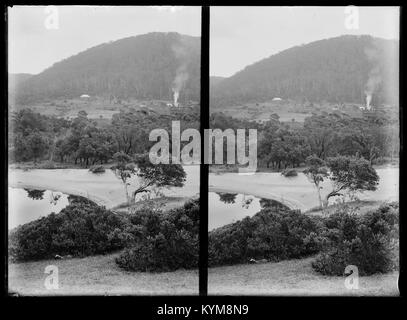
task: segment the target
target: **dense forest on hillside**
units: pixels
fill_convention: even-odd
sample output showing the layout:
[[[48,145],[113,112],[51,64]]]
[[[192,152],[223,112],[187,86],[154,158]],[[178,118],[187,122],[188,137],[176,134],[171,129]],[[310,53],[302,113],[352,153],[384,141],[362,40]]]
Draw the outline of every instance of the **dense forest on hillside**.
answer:
[[[295,99],[301,101],[322,102],[320,101],[340,102],[365,103],[367,93],[372,93],[372,105],[378,105],[382,103],[398,104],[398,42],[365,36],[353,36],[347,35],[315,42],[290,48],[247,67],[229,78],[224,79],[212,87],[211,94],[211,106],[218,106],[242,103],[252,101],[264,101],[279,97],[285,99]]]
[[[14,91],[17,86],[20,86],[23,82],[27,80],[33,76],[32,74],[24,73],[9,73],[8,76],[8,86],[9,92],[14,92]]]
[[[174,88],[180,92],[179,97],[180,101],[199,100],[200,78],[200,38],[182,35],[175,33],[151,33],[147,34],[131,37],[99,45],[55,64],[41,73],[32,77],[16,87],[15,92],[10,92],[11,97],[15,96],[17,102],[22,104],[49,99],[77,97],[84,94],[124,99],[131,98],[172,100]]]
[[[223,81],[223,80],[227,78],[224,77],[216,76],[210,76],[210,87],[213,88]]]

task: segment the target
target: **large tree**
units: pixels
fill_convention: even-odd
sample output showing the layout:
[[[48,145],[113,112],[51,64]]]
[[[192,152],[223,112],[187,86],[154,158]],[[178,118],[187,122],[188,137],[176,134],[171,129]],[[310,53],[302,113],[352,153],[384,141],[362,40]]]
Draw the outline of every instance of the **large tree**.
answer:
[[[134,157],[137,168],[138,185],[136,189],[132,194],[132,202],[135,202],[136,196],[141,193],[150,192],[152,188],[175,187],[181,187],[184,185],[186,178],[186,174],[182,166],[178,164],[153,164],[150,162],[148,154],[143,154],[141,155],[137,155]]]
[[[132,157],[131,157],[123,152],[118,152],[113,155],[114,162],[115,160],[115,165],[110,168],[115,173],[116,177],[120,179],[124,186],[127,203],[129,206],[131,203],[131,199],[128,190],[128,186],[130,185],[129,180],[132,176],[136,174],[136,167],[133,161]]]
[[[321,192],[322,187],[321,184],[324,180],[324,179],[328,177],[328,172],[325,161],[314,155],[312,156],[307,157],[306,161],[307,167],[303,172],[307,177],[315,186],[317,190],[320,207],[323,208],[323,203],[322,199]]]
[[[26,137],[27,145],[31,156],[34,160],[35,163],[39,159],[45,154],[49,147],[49,145],[47,137],[39,131],[34,131]]]
[[[327,161],[330,171],[329,177],[333,184],[333,190],[326,195],[325,199],[325,203],[328,203],[329,198],[336,196],[342,196],[347,192],[368,191],[366,190],[372,191],[376,190],[379,180],[377,173],[368,160],[361,158],[341,156],[330,158]]]
[[[337,139],[341,129],[343,127],[341,119],[339,115],[329,114],[324,113],[320,115],[314,115],[305,119],[304,126],[304,133],[307,137],[311,147],[311,152],[317,156],[322,159],[326,159],[328,156],[333,155],[334,151],[337,146]]]
[[[338,196],[343,196],[347,193],[351,193],[355,192],[368,190],[373,191],[377,189],[379,178],[375,170],[371,165],[369,161],[363,158],[350,157],[344,156],[333,157],[329,158],[325,161],[315,156],[309,156],[306,161],[308,168],[303,172],[317,188],[319,200],[321,208],[328,206],[328,202],[331,197]],[[322,200],[321,191],[322,187],[321,184],[326,179],[331,180],[333,188]]]
[[[112,168],[116,175],[124,183],[127,200],[129,205],[135,202],[138,194],[151,192],[153,188],[174,187],[181,187],[184,185],[186,178],[186,173],[181,165],[171,164],[152,164],[149,159],[148,154],[136,155],[132,157],[122,152],[118,152],[113,157],[116,163]],[[128,192],[129,181],[132,176],[137,176],[137,186],[130,196]]]

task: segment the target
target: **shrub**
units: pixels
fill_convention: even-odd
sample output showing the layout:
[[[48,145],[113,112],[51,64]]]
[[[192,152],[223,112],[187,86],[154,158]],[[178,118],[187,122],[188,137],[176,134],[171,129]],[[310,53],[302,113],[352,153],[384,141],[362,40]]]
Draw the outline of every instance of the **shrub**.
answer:
[[[175,270],[181,268],[189,269],[198,267],[199,249],[199,200],[194,200],[186,203],[183,207],[164,212],[145,208],[138,211],[131,215],[129,219],[129,224],[123,234],[131,244],[122,253],[115,261],[123,269],[135,271],[166,271]]]
[[[326,228],[324,232],[325,243],[324,248],[312,265],[315,270],[325,275],[343,275],[346,265],[356,265],[360,275],[368,275],[387,272],[396,267],[396,263],[397,258],[394,253],[398,236],[398,204],[392,204],[390,205],[385,205],[374,211],[361,216],[349,212],[349,208],[345,207],[326,219],[325,224]]]
[[[23,225],[9,232],[9,256],[12,261],[25,261],[52,258],[57,254],[60,255],[85,256],[95,254],[102,254],[117,250],[123,247],[122,230],[125,224],[124,218],[116,214],[87,200],[83,200],[79,197],[73,197],[71,203],[58,214],[52,213],[47,216]]]
[[[283,170],[281,174],[286,177],[291,177],[298,176],[298,174],[296,170],[294,169],[286,169],[284,170]]]
[[[96,174],[97,173],[104,173],[105,171],[105,170],[104,166],[100,165],[94,165],[90,167],[89,171]]]
[[[260,198],[259,203],[262,209],[266,208],[271,209],[275,211],[279,211],[281,210],[285,211],[290,210],[290,208],[282,203],[278,201],[271,199]]]
[[[259,260],[264,259],[271,261],[278,261],[284,259],[303,257],[318,252],[320,239],[317,235],[320,225],[317,218],[306,216],[297,211],[283,210],[274,210],[271,208],[265,208],[252,217],[247,217],[240,221],[214,230],[209,233],[209,266],[223,265],[227,265],[246,262],[252,258]]]

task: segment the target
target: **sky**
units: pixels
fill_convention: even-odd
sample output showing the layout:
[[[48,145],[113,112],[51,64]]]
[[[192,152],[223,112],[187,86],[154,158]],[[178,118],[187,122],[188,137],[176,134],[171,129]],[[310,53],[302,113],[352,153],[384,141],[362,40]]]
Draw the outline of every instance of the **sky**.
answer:
[[[9,73],[28,73],[37,74],[59,61],[99,44],[127,37],[156,31],[167,32],[175,31],[187,35],[200,36],[201,7],[171,7],[167,6],[121,7],[57,6],[57,24],[51,7],[37,6],[13,6],[8,13],[9,31],[8,48]],[[399,39],[399,12],[397,7],[358,7],[359,18],[358,29],[346,29],[344,20],[349,16],[344,7],[211,7],[210,59],[210,75],[230,76],[247,66],[290,47],[345,34],[368,34],[389,39]]]
[[[399,7],[358,7],[358,28],[354,29],[345,28],[345,18],[348,26],[357,27],[354,19],[350,20],[349,13],[345,13],[345,7],[211,7],[210,12],[210,76],[230,76],[247,66],[291,47],[341,35],[348,34],[360,35],[365,34],[388,39],[399,39]]]
[[[8,26],[9,30],[8,43],[9,48],[8,55],[8,65],[10,73],[26,73],[37,74],[59,61],[99,44],[131,36],[153,32],[177,32],[187,35],[200,36],[201,30],[201,7],[173,7],[167,6],[123,7],[57,6],[57,16],[52,8],[41,6],[14,6],[8,10]]]

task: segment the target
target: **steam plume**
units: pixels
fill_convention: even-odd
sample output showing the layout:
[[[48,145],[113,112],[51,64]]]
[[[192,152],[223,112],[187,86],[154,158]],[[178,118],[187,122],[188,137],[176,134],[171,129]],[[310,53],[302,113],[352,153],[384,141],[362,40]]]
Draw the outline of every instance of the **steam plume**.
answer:
[[[378,87],[382,81],[381,74],[379,59],[380,55],[376,48],[366,48],[365,53],[368,59],[373,66],[369,73],[368,79],[366,83],[364,92],[366,96],[366,107],[369,111],[371,108],[371,104],[372,96],[374,92]]]
[[[173,82],[173,86],[172,90],[173,92],[174,106],[178,108],[178,103],[179,93],[183,88],[189,76],[186,70],[186,65],[183,65],[177,69],[176,76]]]
[[[189,78],[187,67],[191,56],[191,43],[188,42],[187,38],[181,37],[179,43],[173,46],[172,49],[179,64],[178,68],[177,68],[175,77],[173,81],[172,87],[174,106],[178,107],[179,104],[178,101],[180,94],[180,92],[184,89],[185,85]]]

